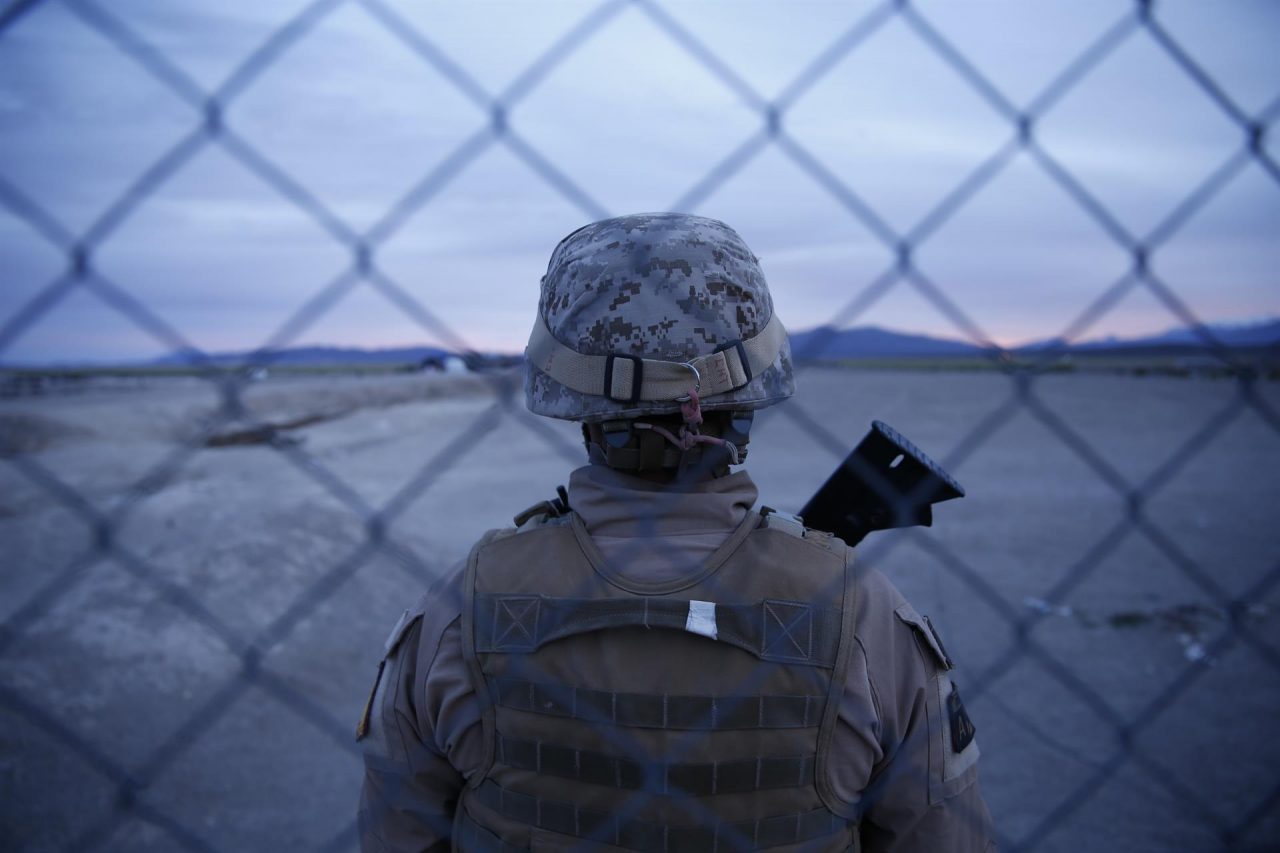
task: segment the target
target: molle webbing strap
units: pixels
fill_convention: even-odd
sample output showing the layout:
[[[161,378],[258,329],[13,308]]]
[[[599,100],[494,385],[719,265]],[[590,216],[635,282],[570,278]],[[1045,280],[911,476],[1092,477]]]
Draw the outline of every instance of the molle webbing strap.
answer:
[[[800,788],[812,785],[816,756],[755,757],[747,759],[697,763],[642,762],[625,757],[567,747],[542,741],[514,738],[498,733],[497,761],[509,767],[590,784],[665,795],[704,796],[785,788]]]
[[[829,668],[835,663],[840,637],[840,610],[798,602],[769,599],[749,604],[719,604],[711,602],[642,597],[610,599],[580,599],[530,595],[475,595],[475,650],[480,653],[530,654],[548,642],[587,632],[628,626],[676,629],[696,633],[740,648],[764,660]]]
[[[562,385],[584,394],[607,397],[619,402],[670,401],[687,395],[697,380],[701,398],[731,392],[744,386],[775,362],[786,339],[786,331],[775,313],[755,337],[724,345],[723,349],[682,362],[649,359],[624,354],[586,355],[569,348],[555,338],[540,316],[535,323],[525,354],[530,364]]]
[[[505,842],[495,834],[476,823],[464,807],[459,806],[460,812],[456,834],[453,840],[453,849],[473,853],[530,853],[530,848]]]
[[[582,808],[571,803],[548,800],[503,788],[490,780],[476,788],[476,798],[480,803],[507,818],[537,828],[646,853],[704,853],[716,850],[760,850],[784,844],[803,843],[846,829],[848,823],[825,809],[767,817],[754,820],[712,825],[668,824],[657,821],[618,817],[610,813]]]
[[[705,696],[629,693],[501,677],[492,679],[497,695],[497,705],[508,709],[584,721],[590,724],[659,729],[720,731],[754,729],[785,729],[818,726],[826,697],[821,695],[803,696]]]

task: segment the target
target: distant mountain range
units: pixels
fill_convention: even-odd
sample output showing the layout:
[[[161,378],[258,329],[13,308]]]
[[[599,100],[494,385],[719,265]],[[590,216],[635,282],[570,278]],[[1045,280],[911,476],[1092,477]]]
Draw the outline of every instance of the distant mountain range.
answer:
[[[287,366],[312,365],[358,365],[419,364],[429,359],[442,359],[454,354],[442,348],[425,346],[379,349],[327,346],[306,346],[257,353],[249,352],[207,354],[202,360],[182,351],[162,357],[150,363],[159,366],[189,366],[197,364],[210,364],[221,367],[247,363]]]
[[[978,346],[962,341],[894,331],[874,326],[840,329],[824,326],[790,335],[792,355],[800,361],[848,359],[853,358],[934,357],[977,355],[983,351]]]
[[[1130,340],[1123,340],[1111,337],[1073,345],[1072,350],[1084,351],[1114,349],[1153,348],[1200,348],[1206,346],[1201,338],[1191,329],[1180,327],[1149,337]],[[1254,324],[1209,324],[1208,329],[1219,342],[1234,348],[1263,348],[1273,346],[1280,342],[1280,318]]]
[[[872,358],[938,358],[983,355],[987,350],[970,342],[895,331],[873,326],[844,329],[821,327],[791,334],[792,352],[802,361]],[[442,348],[428,346],[375,349],[323,346],[306,346],[275,351],[250,358],[251,352],[213,354],[206,357],[216,366],[232,366],[248,362],[282,366],[355,365],[418,365],[440,361],[455,354]],[[1054,338],[1017,347],[1012,352],[1034,353],[1061,347],[1063,352],[1086,354],[1197,353],[1209,350],[1192,330],[1181,328],[1150,336],[1126,339],[1112,337],[1065,345]],[[1209,331],[1224,345],[1239,348],[1262,348],[1280,345],[1280,318],[1254,324],[1210,324]],[[184,366],[197,363],[191,356],[177,352],[151,363],[162,366]],[[510,364],[520,359],[517,355],[481,354],[477,359],[487,365]]]
[[[987,349],[965,341],[898,332],[872,326],[839,330],[823,327],[793,334],[791,338],[792,351],[799,360],[834,360],[864,358],[900,358],[967,356],[983,355]],[[1066,353],[1094,354],[1117,353],[1204,353],[1210,349],[1193,330],[1178,328],[1150,336],[1125,339],[1111,337],[1067,344],[1056,338],[1011,348],[1014,353],[1033,353],[1060,348]],[[1219,343],[1234,348],[1262,348],[1280,345],[1280,318],[1254,324],[1209,324],[1207,329]]]

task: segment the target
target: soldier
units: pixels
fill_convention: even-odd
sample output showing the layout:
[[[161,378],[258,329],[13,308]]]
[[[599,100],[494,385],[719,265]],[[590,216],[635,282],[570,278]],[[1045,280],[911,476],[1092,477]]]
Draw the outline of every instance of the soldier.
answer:
[[[394,626],[358,732],[367,764],[359,821],[363,850],[537,851],[601,849],[639,851],[992,851],[990,820],[977,783],[978,744],[948,673],[953,665],[935,631],[878,571],[855,569],[850,547],[782,513],[754,508],[758,491],[743,469],[753,410],[782,401],[794,392],[790,351],[757,260],[735,232],[714,219],[666,213],[621,217],[584,226],[561,241],[550,258],[527,355],[526,400],[533,413],[581,422],[590,464],[571,473],[567,493],[516,516],[516,527],[490,532]]]

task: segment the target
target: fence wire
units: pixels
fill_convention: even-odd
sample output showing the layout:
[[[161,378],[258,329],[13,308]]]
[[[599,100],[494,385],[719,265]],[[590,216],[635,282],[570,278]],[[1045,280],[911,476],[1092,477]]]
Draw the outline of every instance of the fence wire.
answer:
[[[965,690],[972,701],[1021,661],[1029,661],[1084,703],[1113,736],[1113,752],[1021,837],[1000,839],[1007,850],[1032,850],[1076,813],[1122,768],[1132,767],[1168,793],[1232,849],[1280,803],[1280,780],[1237,820],[1227,822],[1188,781],[1174,778],[1140,746],[1138,739],[1209,670],[1194,660],[1137,714],[1123,714],[1036,639],[1035,627],[1133,533],[1144,538],[1227,615],[1226,629],[1208,646],[1206,660],[1236,645],[1248,648],[1280,676],[1280,655],[1259,637],[1246,616],[1280,581],[1279,562],[1234,596],[1177,544],[1148,510],[1153,498],[1248,410],[1280,436],[1280,416],[1256,391],[1259,363],[1221,341],[1153,267],[1152,259],[1190,219],[1251,163],[1280,185],[1280,167],[1264,143],[1280,112],[1280,97],[1254,115],[1239,105],[1162,23],[1149,0],[1138,0],[1021,108],[908,0],[888,0],[853,22],[772,99],[764,96],[655,0],[605,0],[545,50],[501,92],[489,92],[440,44],[382,0],[314,0],[278,28],[214,90],[205,90],[106,3],[83,0],[19,0],[0,14],[0,56],[5,34],[41,4],[61,4],[189,106],[201,122],[160,156],[85,229],[74,231],[9,180],[0,164],[0,203],[66,257],[66,268],[0,326],[0,356],[33,325],[78,290],[91,292],[164,348],[186,354],[220,398],[220,411],[204,431],[173,451],[109,507],[100,507],[29,455],[4,447],[5,464],[46,491],[94,531],[92,547],[53,575],[0,626],[0,653],[6,652],[101,561],[108,558],[214,635],[239,662],[238,671],[144,760],[126,765],[111,758],[87,735],[43,713],[36,700],[0,685],[0,705],[50,737],[116,787],[114,810],[69,845],[77,851],[99,848],[128,818],[146,821],[184,849],[213,850],[198,828],[186,825],[150,802],[144,792],[254,687],[263,690],[342,749],[356,753],[348,721],[336,719],[309,697],[260,665],[302,622],[375,557],[383,554],[427,584],[433,572],[392,533],[392,522],[504,421],[518,422],[567,462],[579,464],[581,451],[522,411],[509,377],[489,376],[494,402],[454,440],[426,462],[388,502],[373,506],[312,454],[285,440],[270,443],[280,458],[349,510],[363,524],[364,539],[313,580],[281,615],[254,635],[238,631],[115,535],[144,501],[173,481],[211,435],[232,422],[252,420],[242,396],[254,367],[268,366],[335,304],[358,287],[373,288],[430,336],[463,353],[475,353],[465,339],[378,264],[380,248],[463,169],[494,146],[502,146],[589,220],[613,214],[521,134],[507,117],[563,62],[624,9],[637,9],[689,57],[756,111],[760,126],[671,206],[693,209],[769,147],[781,152],[891,252],[892,262],[831,314],[830,330],[850,325],[893,289],[910,288],[942,314],[964,338],[985,348],[1009,382],[1009,397],[960,440],[942,466],[952,470],[984,445],[1003,423],[1028,413],[1122,500],[1124,511],[1042,597],[1047,607],[1027,613],[1016,609],[972,566],[936,538],[919,532],[864,548],[871,563],[905,540],[924,549],[1009,625],[1013,642]],[[488,120],[416,181],[366,230],[352,225],[224,119],[230,106],[324,19],[345,6],[357,6],[470,101]],[[218,147],[279,193],[349,252],[348,268],[316,289],[234,372],[225,369],[95,265],[95,256],[137,209],[205,149]],[[841,62],[892,21],[901,21],[1008,125],[1008,137],[913,226],[901,232],[786,128],[787,111]],[[1022,153],[1028,156],[1061,192],[1093,220],[1129,258],[1128,269],[1064,327],[1055,345],[1017,362],[915,262],[918,250]],[[1147,234],[1134,233],[1037,139],[1037,126],[1093,69],[1130,40],[1144,37],[1155,43],[1239,131],[1239,145]],[[1141,288],[1153,295],[1231,370],[1237,393],[1144,480],[1135,483],[1110,464],[1071,423],[1036,392],[1037,380],[1126,295]],[[848,448],[795,401],[761,415],[786,418],[836,456]],[[831,337],[819,335],[794,354],[800,363],[818,358]],[[346,849],[355,837],[353,822],[323,848]]]

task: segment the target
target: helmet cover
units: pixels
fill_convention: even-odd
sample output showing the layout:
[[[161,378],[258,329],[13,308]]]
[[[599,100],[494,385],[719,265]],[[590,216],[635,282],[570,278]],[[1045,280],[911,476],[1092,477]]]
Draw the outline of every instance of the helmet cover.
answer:
[[[605,356],[615,354],[682,363],[759,334],[773,317],[773,302],[757,259],[734,230],[718,220],[678,213],[649,213],[612,218],[584,226],[564,238],[553,251],[541,284],[538,319],[558,342],[583,355]],[[526,403],[531,412],[551,417],[592,422],[680,411],[678,400],[617,400],[568,388],[527,361],[525,380]],[[794,387],[790,350],[784,337],[775,360],[738,389],[700,398],[702,410],[763,408],[793,395]]]

